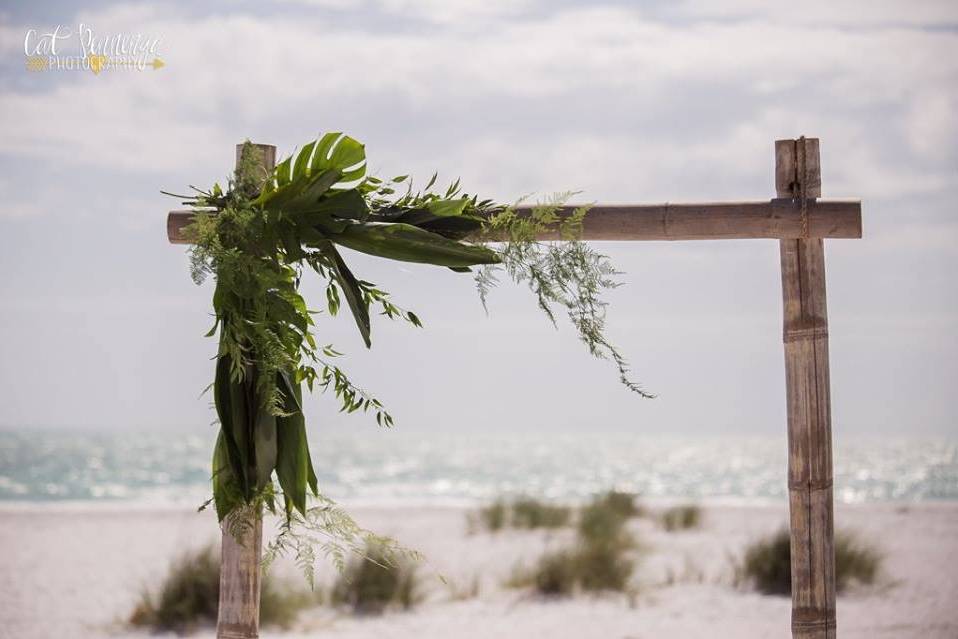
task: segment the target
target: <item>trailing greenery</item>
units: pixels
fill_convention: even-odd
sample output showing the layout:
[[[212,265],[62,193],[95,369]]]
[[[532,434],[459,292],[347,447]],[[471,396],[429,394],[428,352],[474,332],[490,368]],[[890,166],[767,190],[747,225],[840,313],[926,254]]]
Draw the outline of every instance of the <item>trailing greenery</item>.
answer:
[[[149,628],[155,632],[171,631],[183,633],[204,625],[210,625],[216,622],[219,597],[219,557],[211,545],[184,553],[172,562],[165,578],[156,591],[144,590],[129,619],[132,625]],[[311,592],[283,588],[267,575],[262,581],[260,617],[263,624],[287,627],[293,623],[300,610],[318,602],[316,596]]]
[[[379,535],[361,527],[343,510],[322,494],[315,498],[319,505],[308,508],[305,514],[294,511],[281,524],[279,532],[268,544],[264,552],[263,563],[268,567],[280,556],[292,556],[311,587],[315,588],[315,562],[321,557],[331,561],[340,573],[345,573],[349,560],[359,558],[386,566],[403,565],[420,561],[422,557],[418,552],[404,547],[391,538]]]
[[[750,583],[763,594],[791,595],[790,535],[787,529],[783,528],[773,534],[750,544],[746,549],[739,570],[738,580]],[[874,547],[849,531],[838,531],[835,536],[835,579],[837,591],[841,592],[853,583],[872,584],[881,570],[883,555]]]
[[[663,526],[666,531],[672,532],[697,528],[701,525],[702,515],[701,507],[695,504],[685,504],[668,508],[660,514],[660,520]]]
[[[565,211],[563,195],[526,213],[463,193],[457,182],[444,191],[434,191],[435,175],[422,190],[414,191],[407,175],[385,180],[367,174],[365,147],[342,133],[326,133],[266,172],[258,148],[248,143],[242,147],[235,174],[225,189],[219,185],[184,198],[197,214],[185,231],[191,242],[191,272],[197,284],[214,276],[213,306],[215,321],[207,336],[219,336],[212,393],[220,428],[213,454],[213,502],[218,516],[237,534],[259,516],[264,506],[274,512],[281,506],[287,519],[284,539],[272,550],[305,552],[312,534],[328,541],[341,531],[342,519],[329,520],[330,503],[323,501],[318,512],[307,507],[307,496],[321,497],[310,455],[302,403],[303,387],[333,391],[343,412],[369,412],[382,427],[393,425],[393,418],[380,401],[352,381],[337,362],[342,353],[331,344],[320,344],[314,334],[315,317],[322,312],[310,309],[298,289],[307,268],[325,283],[326,311],[332,316],[347,307],[367,348],[371,345],[371,315],[375,313],[422,327],[418,315],[394,303],[387,292],[353,274],[340,253],[339,246],[388,259],[437,265],[462,273],[479,266],[476,279],[483,305],[497,279],[497,268],[532,289],[541,308],[554,323],[556,307],[564,310],[591,354],[613,360],[624,385],[645,397],[645,393],[627,377],[627,363],[604,335],[606,307],[601,294],[615,285],[615,271],[607,259],[577,239],[587,208]],[[363,532],[343,545],[321,545],[321,549],[341,563],[346,552],[363,553],[353,542],[363,538]],[[296,522],[311,530],[297,536],[291,530]],[[536,240],[548,232],[561,240],[552,243]]]

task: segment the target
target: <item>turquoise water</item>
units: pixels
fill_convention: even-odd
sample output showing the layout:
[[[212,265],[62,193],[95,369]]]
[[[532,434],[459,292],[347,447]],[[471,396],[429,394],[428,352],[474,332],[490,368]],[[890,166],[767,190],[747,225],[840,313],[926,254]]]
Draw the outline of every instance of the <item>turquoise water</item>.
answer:
[[[779,500],[785,495],[785,438],[709,437],[688,438],[637,436],[621,434],[455,436],[362,429],[350,435],[314,436],[313,456],[323,491],[335,499],[375,503],[472,503],[504,494],[527,494],[572,501],[612,487],[661,498],[718,498],[732,500]],[[108,433],[37,431],[0,431],[0,500],[37,501],[66,500],[124,500],[200,504],[208,495],[209,459],[213,438],[211,430],[198,433]],[[958,499],[958,442],[951,440],[891,440],[878,438],[838,442],[835,449],[835,496],[841,502]]]

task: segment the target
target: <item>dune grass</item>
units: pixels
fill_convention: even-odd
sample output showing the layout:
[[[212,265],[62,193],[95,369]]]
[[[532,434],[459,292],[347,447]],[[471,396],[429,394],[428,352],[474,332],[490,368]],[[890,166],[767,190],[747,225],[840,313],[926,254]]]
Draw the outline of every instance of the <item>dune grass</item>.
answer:
[[[511,510],[511,523],[513,527],[522,529],[557,528],[568,525],[571,518],[571,509],[564,506],[550,504],[533,498],[522,498],[513,502]]]
[[[740,568],[741,576],[739,580],[747,582],[760,592],[766,594],[791,595],[790,538],[788,529],[782,528],[777,532],[751,544],[746,548]],[[838,592],[845,591],[852,583],[873,584],[882,568],[883,556],[874,546],[850,531],[838,531],[835,536],[835,572],[836,588]]]
[[[509,527],[529,530],[542,528],[547,529],[563,527],[570,523],[572,514],[571,509],[565,506],[551,504],[541,500],[527,497],[523,497],[510,502],[500,499],[479,509],[478,513],[470,517],[469,524],[470,530],[479,527],[490,532],[497,532]]]
[[[634,569],[634,562],[628,554],[637,547],[636,540],[626,527],[628,519],[634,511],[634,504],[619,498],[609,499],[609,494],[597,497],[582,509],[579,515],[576,540],[572,546],[547,553],[541,556],[531,570],[516,569],[506,585],[513,587],[531,587],[542,596],[567,596],[579,591],[625,591]]]
[[[166,575],[156,590],[145,589],[129,618],[129,622],[134,626],[145,627],[157,632],[188,632],[196,628],[216,623],[219,593],[219,555],[211,545],[184,552],[172,562]],[[280,587],[267,574],[262,581],[260,618],[262,624],[290,627],[301,610],[318,602],[318,598],[311,592]]]
[[[359,614],[380,614],[389,608],[412,609],[421,599],[421,586],[419,577],[413,565],[403,561],[390,563],[381,550],[372,545],[367,548],[365,557],[356,557],[348,564],[332,589],[332,600],[335,604],[347,606]]]
[[[660,514],[660,522],[665,530],[671,532],[693,529],[700,527],[702,520],[702,511],[699,505],[693,504],[685,504],[668,508]]]
[[[641,517],[646,515],[646,511],[638,502],[638,497],[636,494],[617,490],[610,490],[601,495],[595,500],[604,504],[609,508],[617,512],[622,516],[626,518]]]
[[[510,507],[504,500],[499,499],[492,503],[479,509],[478,514],[478,523],[486,530],[490,532],[497,532],[505,528],[509,523],[509,513]],[[474,528],[474,523],[470,520],[470,528]]]

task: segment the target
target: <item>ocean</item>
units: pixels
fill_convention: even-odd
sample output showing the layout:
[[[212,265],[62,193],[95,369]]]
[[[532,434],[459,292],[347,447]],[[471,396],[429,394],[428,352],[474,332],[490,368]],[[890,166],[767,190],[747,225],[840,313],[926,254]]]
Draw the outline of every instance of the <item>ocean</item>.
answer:
[[[313,433],[313,457],[323,493],[350,504],[475,504],[503,496],[528,495],[563,501],[578,501],[612,487],[652,498],[743,502],[780,501],[785,497],[786,437],[680,437],[584,432],[580,434],[492,434],[472,436],[393,430],[356,429],[348,434],[325,435]],[[194,432],[83,432],[40,430],[0,430],[0,502],[98,501],[198,505],[209,497],[210,454],[214,437],[211,429]],[[863,438],[837,441],[834,452],[836,502],[958,500],[958,440]]]

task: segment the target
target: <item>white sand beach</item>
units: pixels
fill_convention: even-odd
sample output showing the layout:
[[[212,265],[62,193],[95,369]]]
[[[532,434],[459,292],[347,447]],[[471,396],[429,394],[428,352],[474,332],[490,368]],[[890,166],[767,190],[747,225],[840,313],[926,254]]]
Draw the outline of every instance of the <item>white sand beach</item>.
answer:
[[[360,617],[324,606],[306,610],[288,632],[264,627],[262,637],[410,638],[415,637],[528,637],[625,638],[730,636],[751,638],[788,636],[790,604],[788,598],[760,595],[733,585],[733,564],[748,542],[779,527],[785,520],[785,507],[705,504],[703,526],[698,530],[668,533],[650,519],[636,518],[630,524],[643,545],[634,577],[635,595],[580,596],[552,601],[502,586],[517,564],[530,564],[547,548],[571,538],[572,530],[548,531],[467,532],[466,509],[449,507],[389,508],[356,507],[350,510],[360,523],[423,552],[429,561],[420,570],[424,578],[425,601],[411,612],[392,612],[376,617]],[[148,633],[128,628],[124,622],[143,588],[163,575],[171,559],[182,549],[200,546],[218,538],[213,515],[183,509],[135,507],[128,504],[7,505],[0,509],[0,636],[21,639],[61,637],[146,637]],[[856,530],[879,546],[886,558],[878,584],[839,596],[838,620],[841,637],[949,638],[958,636],[958,502],[939,503],[839,505],[835,516],[839,528]],[[324,564],[317,580],[324,585],[331,583],[335,570]],[[298,579],[289,564],[274,568],[285,579]],[[212,628],[198,632],[197,637],[213,637]],[[476,582],[479,595],[468,596]]]

